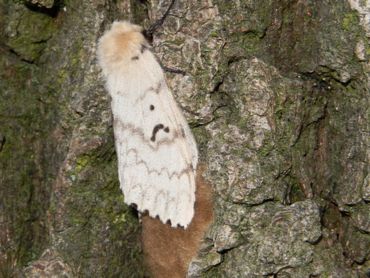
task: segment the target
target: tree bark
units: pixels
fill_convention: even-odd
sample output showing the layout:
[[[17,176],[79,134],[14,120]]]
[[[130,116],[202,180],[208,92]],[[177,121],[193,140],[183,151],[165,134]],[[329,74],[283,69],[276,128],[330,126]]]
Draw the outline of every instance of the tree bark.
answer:
[[[188,268],[188,277],[366,277],[370,274],[370,182],[369,174],[370,2],[357,0],[288,0],[190,1],[176,0],[163,22],[153,33],[153,51],[166,69],[167,80],[194,132],[200,153],[200,159],[206,167],[204,177],[213,187],[215,218],[198,253]],[[126,19],[148,28],[164,14],[171,1],[103,0],[64,1],[58,0],[0,1],[0,276],[34,277],[38,275],[76,277],[143,277],[147,274],[144,268],[140,239],[140,224],[133,210],[125,205],[119,188],[109,100],[95,54],[97,41],[113,20]]]

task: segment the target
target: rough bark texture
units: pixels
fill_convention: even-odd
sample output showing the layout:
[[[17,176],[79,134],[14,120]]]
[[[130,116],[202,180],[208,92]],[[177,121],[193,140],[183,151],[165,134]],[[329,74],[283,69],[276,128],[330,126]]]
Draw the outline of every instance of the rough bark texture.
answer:
[[[184,70],[185,74],[167,73],[170,86],[193,128],[199,147],[202,161],[208,168],[204,176],[212,184],[215,194],[215,222],[207,233],[201,250],[189,267],[188,276],[193,277],[366,277],[370,274],[370,183],[369,172],[370,2],[365,0],[247,0],[231,1],[209,0],[177,0],[162,26],[155,31],[153,45],[157,56],[166,67]],[[114,19],[128,19],[147,27],[161,17],[171,1],[102,0],[64,1],[37,0],[21,1],[0,0],[0,275],[36,277],[41,274],[71,277],[143,277],[140,237],[140,225],[131,210],[125,206],[118,185],[109,100],[95,60],[96,40]]]

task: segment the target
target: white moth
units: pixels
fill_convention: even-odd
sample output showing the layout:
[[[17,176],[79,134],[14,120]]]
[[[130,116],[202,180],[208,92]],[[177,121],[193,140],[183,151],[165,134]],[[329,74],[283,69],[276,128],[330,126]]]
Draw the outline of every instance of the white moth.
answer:
[[[170,221],[173,228],[179,225],[186,228],[191,221],[194,214],[195,190],[195,178],[198,159],[198,154],[195,140],[186,121],[167,86],[163,70],[150,50],[147,42],[141,32],[141,27],[127,22],[113,22],[112,27],[101,37],[98,47],[98,59],[106,80],[106,86],[111,96],[116,150],[118,158],[118,169],[120,185],[125,197],[125,204],[136,204],[138,210],[142,212],[147,210],[152,217],[158,216],[163,223]]]

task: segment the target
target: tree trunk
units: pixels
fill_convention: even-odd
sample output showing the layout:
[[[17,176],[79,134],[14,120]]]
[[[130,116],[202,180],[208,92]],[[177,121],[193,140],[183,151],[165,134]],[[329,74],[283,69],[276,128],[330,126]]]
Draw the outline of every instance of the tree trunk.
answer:
[[[214,194],[214,222],[206,234],[198,254],[188,266],[189,277],[370,277],[370,180],[369,175],[370,1],[350,0],[247,0],[231,1],[209,0],[176,0],[162,24],[153,31],[153,51],[167,70],[166,77],[173,92],[194,132],[200,153],[200,159],[206,167],[204,177],[212,186]],[[125,205],[119,187],[109,98],[96,59],[97,40],[115,19],[126,19],[148,28],[164,15],[171,1],[103,0],[64,1],[60,0],[0,0],[0,276],[9,277],[63,276],[72,277],[142,277],[147,275],[143,263],[139,223],[134,210]]]

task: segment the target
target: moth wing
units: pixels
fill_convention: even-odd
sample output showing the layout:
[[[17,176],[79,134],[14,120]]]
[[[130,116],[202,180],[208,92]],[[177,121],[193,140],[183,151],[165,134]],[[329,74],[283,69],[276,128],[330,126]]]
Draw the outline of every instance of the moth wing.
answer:
[[[149,86],[136,94],[136,98],[132,100],[130,111],[134,111],[135,115],[128,116],[134,124],[129,128],[125,127],[125,164],[119,169],[122,174],[122,189],[125,195],[125,201],[130,204],[135,203],[139,211],[148,211],[150,216],[154,217],[158,216],[162,222],[171,221],[171,225],[175,227],[179,225],[187,227],[194,214],[195,192],[195,179],[198,156],[196,144],[186,120],[168,88],[163,74],[155,75],[141,68],[143,75],[150,79]],[[145,56],[142,60],[145,64]]]
[[[163,71],[149,48],[147,43],[140,32],[140,27],[126,22],[115,22],[99,41],[98,54],[98,60],[103,70],[107,87],[112,99],[111,103],[114,120],[114,131],[118,162],[118,170],[121,188],[125,196],[125,202],[129,204],[135,203],[139,211],[148,211],[150,215],[154,217],[158,216],[163,222],[171,221],[172,226],[182,225],[186,228],[194,215],[195,189],[195,171],[197,164],[198,155],[195,141],[188,125],[166,84]]]

